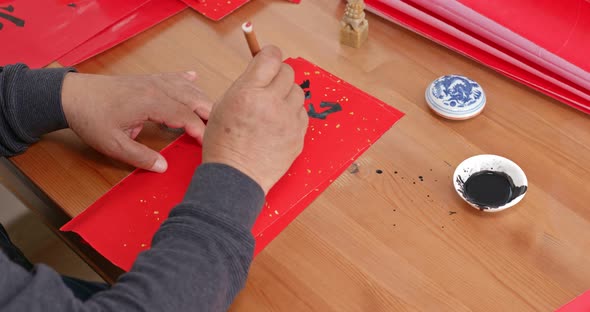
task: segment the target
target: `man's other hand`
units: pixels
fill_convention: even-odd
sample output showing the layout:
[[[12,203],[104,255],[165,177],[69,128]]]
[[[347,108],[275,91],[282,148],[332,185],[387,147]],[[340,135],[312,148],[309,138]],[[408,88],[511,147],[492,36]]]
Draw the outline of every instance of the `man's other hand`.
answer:
[[[164,172],[167,168],[167,161],[157,152],[135,141],[146,121],[161,123],[173,128],[184,128],[187,133],[201,142],[205,129],[204,120],[208,120],[212,103],[194,83],[197,77],[196,72],[183,72],[137,76],[105,76],[70,73],[65,77],[62,93],[62,107],[69,126],[83,141],[103,154],[141,168],[156,172]]]

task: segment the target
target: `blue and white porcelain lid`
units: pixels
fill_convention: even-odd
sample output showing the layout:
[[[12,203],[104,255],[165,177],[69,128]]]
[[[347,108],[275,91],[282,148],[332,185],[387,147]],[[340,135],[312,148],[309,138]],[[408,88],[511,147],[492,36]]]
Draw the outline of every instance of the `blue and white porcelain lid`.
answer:
[[[426,91],[425,97],[428,104],[434,112],[446,118],[460,120],[471,118],[479,114],[485,106],[486,102],[486,96],[481,86],[476,82],[466,77],[458,75],[447,75],[438,78],[432,82]]]

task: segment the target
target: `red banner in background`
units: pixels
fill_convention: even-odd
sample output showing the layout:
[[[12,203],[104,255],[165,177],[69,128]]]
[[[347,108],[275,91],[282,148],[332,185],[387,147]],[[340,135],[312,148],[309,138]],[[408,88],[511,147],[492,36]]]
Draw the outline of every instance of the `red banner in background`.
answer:
[[[185,9],[188,6],[179,0],[151,0],[151,1],[130,14],[121,20],[110,26],[99,33],[95,36],[61,57],[58,61],[62,66],[72,66],[82,62],[117,45],[154,26]]]
[[[111,25],[128,15],[148,2],[148,0],[127,0],[123,1],[103,0],[17,0],[7,1],[0,1],[0,40],[2,44],[0,56],[0,66],[8,64],[23,63],[35,68],[43,67],[54,61]]]
[[[579,110],[590,114],[590,92],[572,82],[566,77],[560,76],[522,57],[503,47],[493,45],[485,38],[471,32],[467,32],[452,20],[443,19],[419,6],[412,1],[370,0],[365,0],[369,10],[389,20],[393,21],[438,43],[474,59],[499,72]]]

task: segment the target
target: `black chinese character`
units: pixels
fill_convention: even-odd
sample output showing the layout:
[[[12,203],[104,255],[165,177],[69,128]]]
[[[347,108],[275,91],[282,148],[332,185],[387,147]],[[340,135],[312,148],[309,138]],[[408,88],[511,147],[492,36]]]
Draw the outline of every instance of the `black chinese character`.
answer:
[[[13,23],[15,26],[20,27],[24,27],[25,23],[25,21],[12,15],[2,12],[3,11],[10,12],[8,13],[13,13],[15,8],[11,5],[10,5],[6,7],[0,7],[0,19],[4,19],[8,21]],[[0,30],[2,30],[4,25],[0,21]]]
[[[309,90],[305,90],[310,88],[310,82],[309,80],[305,80],[301,85],[300,83],[300,87],[304,90],[305,94],[305,99],[310,99],[311,97],[311,91]]]
[[[321,112],[316,112],[314,106],[310,103],[309,105],[308,116],[313,118],[322,119],[326,119],[327,116],[333,113],[341,111],[342,109],[341,105],[339,103],[325,102],[321,102],[320,105],[321,108],[329,107],[330,108]]]
[[[328,109],[321,112],[317,112],[311,102],[308,106],[308,116],[312,118],[322,119],[326,119],[327,116],[333,113],[341,111],[343,109],[339,103],[325,102],[320,102],[320,108],[324,108],[328,107]],[[305,80],[300,86],[305,92],[305,99],[311,99],[311,90],[305,90],[310,88],[310,80]]]

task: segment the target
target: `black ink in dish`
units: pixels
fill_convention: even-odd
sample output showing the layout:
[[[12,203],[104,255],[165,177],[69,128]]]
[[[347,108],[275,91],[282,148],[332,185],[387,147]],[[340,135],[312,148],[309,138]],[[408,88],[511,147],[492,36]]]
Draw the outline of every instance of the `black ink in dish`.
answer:
[[[497,208],[509,203],[526,192],[527,186],[516,186],[510,176],[503,172],[486,170],[472,174],[465,182],[458,176],[458,183],[461,188],[459,191],[463,194],[466,200],[479,207],[481,210]]]

